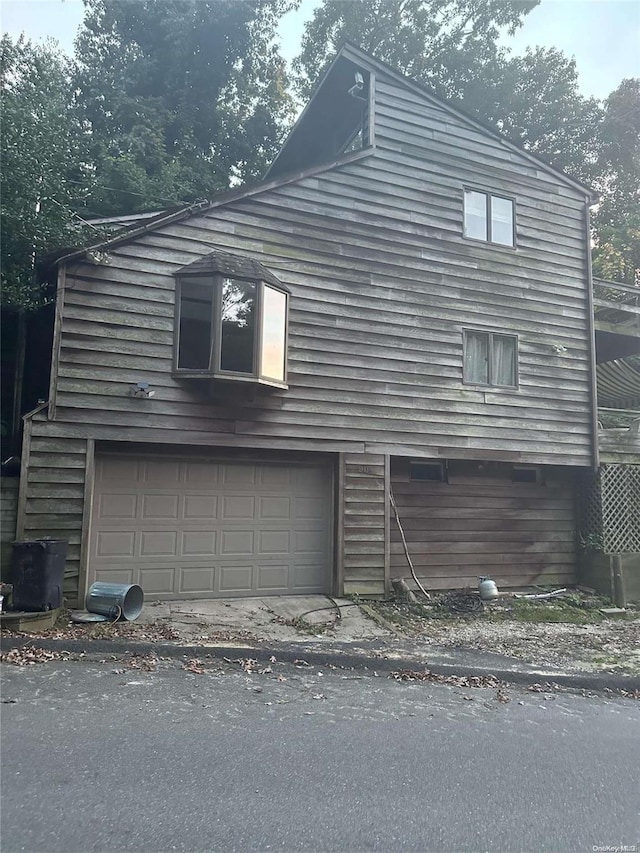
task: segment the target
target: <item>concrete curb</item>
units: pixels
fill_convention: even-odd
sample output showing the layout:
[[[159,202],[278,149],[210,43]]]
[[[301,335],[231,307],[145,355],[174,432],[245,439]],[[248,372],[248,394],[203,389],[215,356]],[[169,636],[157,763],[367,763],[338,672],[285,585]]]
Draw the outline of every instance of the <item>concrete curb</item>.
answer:
[[[180,658],[192,657],[235,658],[250,658],[267,663],[272,656],[279,662],[293,664],[302,660],[312,666],[334,666],[340,668],[359,669],[370,672],[390,672],[404,670],[430,671],[439,676],[478,677],[491,675],[503,682],[526,686],[537,684],[600,692],[625,690],[631,692],[640,689],[640,677],[619,675],[614,673],[564,672],[549,670],[538,670],[518,664],[511,668],[479,665],[465,661],[463,652],[459,656],[459,660],[453,663],[430,663],[427,659],[405,654],[396,656],[377,657],[362,651],[358,653],[329,647],[321,650],[300,645],[271,643],[267,646],[223,646],[179,645],[172,643],[133,642],[117,640],[68,640],[28,638],[6,638],[2,637],[2,651],[33,647],[52,651],[96,655],[152,654],[159,657]]]

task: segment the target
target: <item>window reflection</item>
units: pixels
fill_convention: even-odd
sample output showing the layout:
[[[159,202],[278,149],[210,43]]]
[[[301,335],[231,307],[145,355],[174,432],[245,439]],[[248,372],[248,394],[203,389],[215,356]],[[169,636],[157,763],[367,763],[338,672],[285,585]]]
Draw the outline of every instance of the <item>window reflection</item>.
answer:
[[[491,196],[491,241],[502,245],[513,246],[513,202],[509,199]]]
[[[263,319],[261,365],[260,371],[261,375],[279,381],[284,381],[285,373],[285,346],[286,324],[286,294],[265,285],[263,293]]]
[[[212,313],[213,289],[209,281],[202,282],[197,280],[183,281],[181,287],[178,368],[205,370],[210,367],[212,340]]]
[[[255,303],[256,283],[224,278],[222,286],[222,302],[221,311],[222,327],[220,368],[224,371],[252,374],[254,370]]]

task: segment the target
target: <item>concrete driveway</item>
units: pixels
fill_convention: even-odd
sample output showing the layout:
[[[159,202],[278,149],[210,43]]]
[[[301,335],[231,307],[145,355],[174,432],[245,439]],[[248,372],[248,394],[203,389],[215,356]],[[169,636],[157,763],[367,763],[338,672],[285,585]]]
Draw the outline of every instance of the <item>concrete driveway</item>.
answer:
[[[274,596],[261,598],[165,601],[146,604],[137,624],[165,624],[173,630],[182,641],[205,640],[225,632],[237,638],[242,637],[285,642],[325,641],[333,643],[376,639],[390,636],[389,632],[372,619],[355,603],[347,599],[316,595],[302,596]]]

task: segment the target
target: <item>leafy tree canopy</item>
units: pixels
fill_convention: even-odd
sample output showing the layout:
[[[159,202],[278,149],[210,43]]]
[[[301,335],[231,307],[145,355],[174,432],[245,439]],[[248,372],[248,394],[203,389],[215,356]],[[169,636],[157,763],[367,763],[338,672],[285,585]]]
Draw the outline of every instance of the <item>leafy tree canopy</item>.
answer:
[[[276,153],[284,128],[292,116],[293,102],[288,93],[285,66],[273,39],[279,19],[296,1],[292,0],[85,0],[87,8],[83,28],[76,43],[78,104],[91,139],[97,186],[89,200],[93,213],[125,213],[137,209],[164,208],[171,203],[205,197],[229,186],[230,181],[246,181],[259,176]]]
[[[606,99],[604,117],[599,130],[600,147],[598,188],[601,193],[601,202],[594,217],[596,244],[594,255],[594,274],[606,279],[640,286],[640,79],[624,79],[619,87]]]
[[[6,34],[0,44],[0,88],[2,100],[0,235],[2,250],[1,278],[3,307],[35,308],[42,303],[43,293],[35,284],[35,263],[37,256],[55,247],[78,244],[83,238],[82,220],[74,213],[81,206],[88,191],[89,176],[83,165],[82,134],[74,117],[67,60],[52,47],[35,45],[21,38],[16,41]]]
[[[525,15],[539,4],[539,0],[359,0],[324,0],[305,29],[300,54],[294,63],[297,89],[303,97],[307,98],[314,84],[342,43],[349,41],[408,76],[426,83],[442,96],[460,98],[478,70],[502,54],[496,43],[502,27],[513,33],[520,25]]]

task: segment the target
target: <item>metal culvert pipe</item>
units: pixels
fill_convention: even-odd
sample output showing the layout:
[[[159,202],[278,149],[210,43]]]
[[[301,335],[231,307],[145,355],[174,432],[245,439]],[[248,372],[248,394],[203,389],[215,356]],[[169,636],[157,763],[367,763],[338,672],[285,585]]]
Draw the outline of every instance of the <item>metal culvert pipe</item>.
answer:
[[[88,590],[85,601],[85,607],[87,611],[100,614],[113,619],[121,618],[128,621],[133,621],[139,616],[143,608],[144,596],[142,588],[135,584],[122,584],[102,582],[95,582]]]

